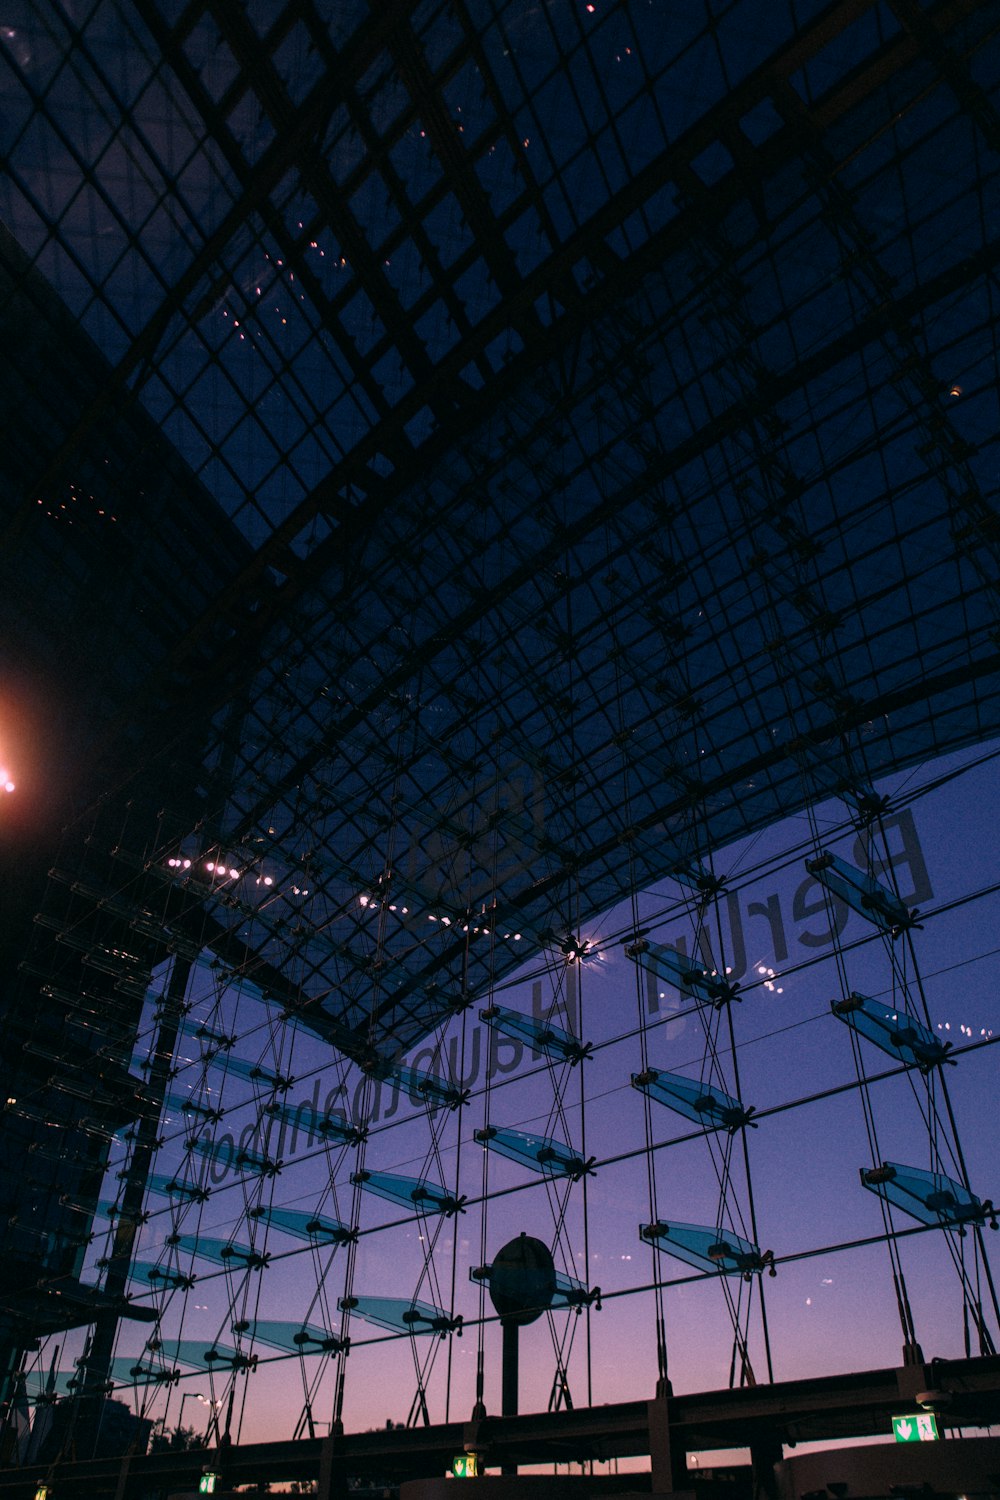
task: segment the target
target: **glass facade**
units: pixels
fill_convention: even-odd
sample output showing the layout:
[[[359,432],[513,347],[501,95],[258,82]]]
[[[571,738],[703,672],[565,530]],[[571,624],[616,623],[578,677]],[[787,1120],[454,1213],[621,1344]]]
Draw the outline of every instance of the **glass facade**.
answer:
[[[0,356],[10,431],[0,455],[1,757],[18,783],[0,875],[10,894],[1,949],[6,1080],[0,1214],[12,1286],[0,1296],[0,1337],[15,1364],[33,1338],[92,1329],[81,1384],[127,1386],[142,1416],[164,1414],[176,1371],[208,1388],[211,1418],[302,1370],[288,1429],[349,1416],[351,1381],[377,1380],[377,1356],[411,1346],[417,1419],[479,1397],[492,1215],[529,1180],[554,1215],[538,1230],[579,1295],[558,1306],[553,1404],[566,1399],[573,1329],[599,1293],[583,1246],[610,1162],[652,1158],[673,1111],[739,1185],[747,1218],[648,1199],[630,1210],[630,1245],[707,1277],[772,1267],[744,1147],[758,1101],[734,1073],[739,1027],[763,996],[783,994],[789,944],[783,910],[818,949],[881,918],[864,952],[916,952],[910,892],[919,846],[900,773],[1000,733],[996,220],[1000,208],[1000,6],[923,0],[11,0],[0,23]],[[838,972],[833,1035],[853,1052],[872,1039],[885,1062],[939,1086],[944,1037],[901,998],[900,1036],[887,1058],[871,969]],[[745,947],[734,851],[767,879],[809,856],[793,890],[754,891],[755,934],[768,930],[762,967]],[[613,980],[640,1020],[584,1006],[611,941],[622,961]],[[680,1005],[717,1062],[693,1061],[661,1045]],[[803,847],[768,830],[821,804],[838,809]],[[609,1055],[630,1124],[620,1140],[600,1101]],[[744,1311],[736,1312],[736,1369],[750,1366]]]

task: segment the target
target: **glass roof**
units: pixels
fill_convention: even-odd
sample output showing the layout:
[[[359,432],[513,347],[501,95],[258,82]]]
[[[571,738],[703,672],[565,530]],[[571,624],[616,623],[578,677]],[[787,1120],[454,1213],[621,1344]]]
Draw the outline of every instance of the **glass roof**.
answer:
[[[69,489],[109,410],[146,412],[205,498],[242,537],[208,596],[189,593],[145,679],[186,685],[165,716],[148,693],[147,743],[161,745],[191,702],[216,713],[203,748],[202,813],[158,852],[186,861],[187,909],[207,907],[204,863],[223,855],[228,895],[214,917],[276,974],[294,972],[320,1030],[349,1047],[406,1045],[530,949],[572,933],[576,908],[602,910],[632,884],[801,806],[833,773],[844,785],[996,730],[995,339],[996,47],[988,8],[948,19],[908,6],[718,3],[667,16],[654,4],[402,3],[377,7],[174,5],[144,0],[68,15],[15,5],[0,46],[5,178],[0,193],[13,284],[65,309],[101,354],[76,418],[44,455],[24,462],[11,528],[30,539],[51,519],[39,498]],[[29,344],[11,359],[42,399]],[[369,973],[377,925],[381,977]]]

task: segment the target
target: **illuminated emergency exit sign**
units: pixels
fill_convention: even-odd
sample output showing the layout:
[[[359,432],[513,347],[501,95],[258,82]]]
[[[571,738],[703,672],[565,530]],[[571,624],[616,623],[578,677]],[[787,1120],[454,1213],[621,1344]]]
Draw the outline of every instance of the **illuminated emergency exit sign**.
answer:
[[[893,1416],[891,1420],[894,1438],[899,1443],[927,1442],[939,1440],[939,1433],[935,1416],[931,1412]]]

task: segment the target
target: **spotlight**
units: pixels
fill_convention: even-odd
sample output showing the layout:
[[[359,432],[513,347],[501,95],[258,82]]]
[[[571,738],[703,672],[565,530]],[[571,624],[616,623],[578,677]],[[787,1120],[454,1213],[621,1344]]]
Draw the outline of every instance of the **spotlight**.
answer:
[[[934,1389],[917,1392],[915,1398],[917,1403],[922,1409],[933,1412],[939,1411],[948,1407],[953,1401],[952,1393],[944,1390]]]

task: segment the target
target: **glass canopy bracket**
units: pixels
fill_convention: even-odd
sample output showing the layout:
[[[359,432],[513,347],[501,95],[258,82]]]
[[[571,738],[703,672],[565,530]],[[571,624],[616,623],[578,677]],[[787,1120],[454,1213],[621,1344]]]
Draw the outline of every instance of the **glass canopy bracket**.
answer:
[[[879,1167],[863,1169],[859,1173],[862,1186],[899,1208],[927,1226],[956,1230],[961,1238],[967,1233],[966,1226],[980,1227],[988,1223],[990,1230],[998,1230],[997,1212],[991,1199],[981,1200],[961,1184],[942,1173],[936,1173],[899,1163],[883,1162]]]
[[[245,1269],[265,1269],[270,1263],[270,1252],[259,1253],[251,1247],[224,1240],[196,1234],[186,1234],[174,1233],[166,1237],[165,1245],[175,1246],[232,1270],[234,1261]]]
[[[857,1033],[865,1037],[887,1054],[917,1068],[925,1075],[936,1067],[957,1064],[957,1059],[948,1056],[953,1044],[936,1038],[927,1028],[904,1012],[888,1009],[885,1004],[853,991],[846,998],[831,1002],[831,1013]]]
[[[402,1086],[415,1102],[423,1102],[432,1109],[444,1106],[452,1111],[469,1101],[471,1090],[457,1088],[447,1080],[424,1070],[379,1059],[363,1069],[380,1081],[392,1081]]]
[[[156,1290],[163,1288],[174,1290],[191,1290],[198,1279],[195,1275],[169,1271],[158,1266],[137,1261],[132,1264],[129,1274],[135,1280],[148,1283],[151,1289]],[[111,1258],[97,1261],[98,1268],[110,1265]]]
[[[675,949],[662,946],[642,936],[637,936],[623,945],[626,956],[643,968],[672,984],[682,992],[718,1009],[729,1003],[742,1000],[739,984],[728,980],[722,975],[695,965],[690,958]]]
[[[295,1352],[305,1355],[336,1354],[350,1351],[350,1340],[341,1338],[322,1328],[288,1322],[244,1319],[232,1324],[233,1333],[238,1334],[250,1332],[256,1341],[287,1352]]]
[[[719,1090],[708,1088],[696,1081],[650,1067],[641,1073],[631,1075],[631,1086],[707,1129],[725,1128],[730,1135],[746,1127],[757,1128],[758,1123],[750,1117],[756,1112],[753,1106],[746,1107],[738,1100]]]
[[[824,851],[818,857],[805,861],[805,869],[833,894],[894,939],[906,930],[922,927],[916,919],[919,914],[916,909],[909,909],[894,895],[871,876],[844,861],[830,851]]]
[[[776,1276],[773,1250],[760,1251],[759,1247],[737,1235],[713,1227],[658,1220],[655,1224],[640,1226],[640,1236],[645,1242],[659,1245],[666,1252],[701,1270],[716,1271],[722,1274],[740,1274],[747,1283],[766,1270],[770,1277]]]
[[[205,1351],[204,1359],[211,1367],[220,1366],[228,1367],[232,1372],[257,1370],[258,1358],[257,1354],[247,1355],[234,1351],[213,1347]]]
[[[474,1140],[485,1147],[540,1172],[577,1181],[586,1175],[595,1175],[596,1157],[590,1157],[585,1160],[560,1143],[545,1137],[532,1135],[511,1129],[490,1126],[474,1131]]]
[[[449,1217],[465,1212],[466,1196],[456,1197],[440,1187],[425,1180],[369,1170],[363,1170],[350,1175],[350,1182],[403,1207],[414,1209],[419,1213],[437,1212]]]
[[[166,1178],[155,1174],[150,1176],[149,1181],[150,1188],[154,1191],[171,1197],[175,1196],[187,1199],[194,1202],[205,1202],[211,1194],[211,1189],[187,1182],[178,1178]]]
[[[456,1332],[461,1337],[464,1320],[462,1315],[451,1316],[442,1309],[418,1301],[390,1297],[350,1295],[339,1300],[341,1310],[354,1312],[362,1318],[388,1330],[416,1335],[434,1333],[443,1339],[449,1332]]]
[[[535,1049],[554,1059],[567,1062],[572,1066],[591,1056],[593,1048],[591,1043],[581,1043],[578,1038],[549,1022],[539,1021],[500,1005],[492,1005],[479,1012],[480,1019],[493,1029],[519,1040],[525,1041]]]

